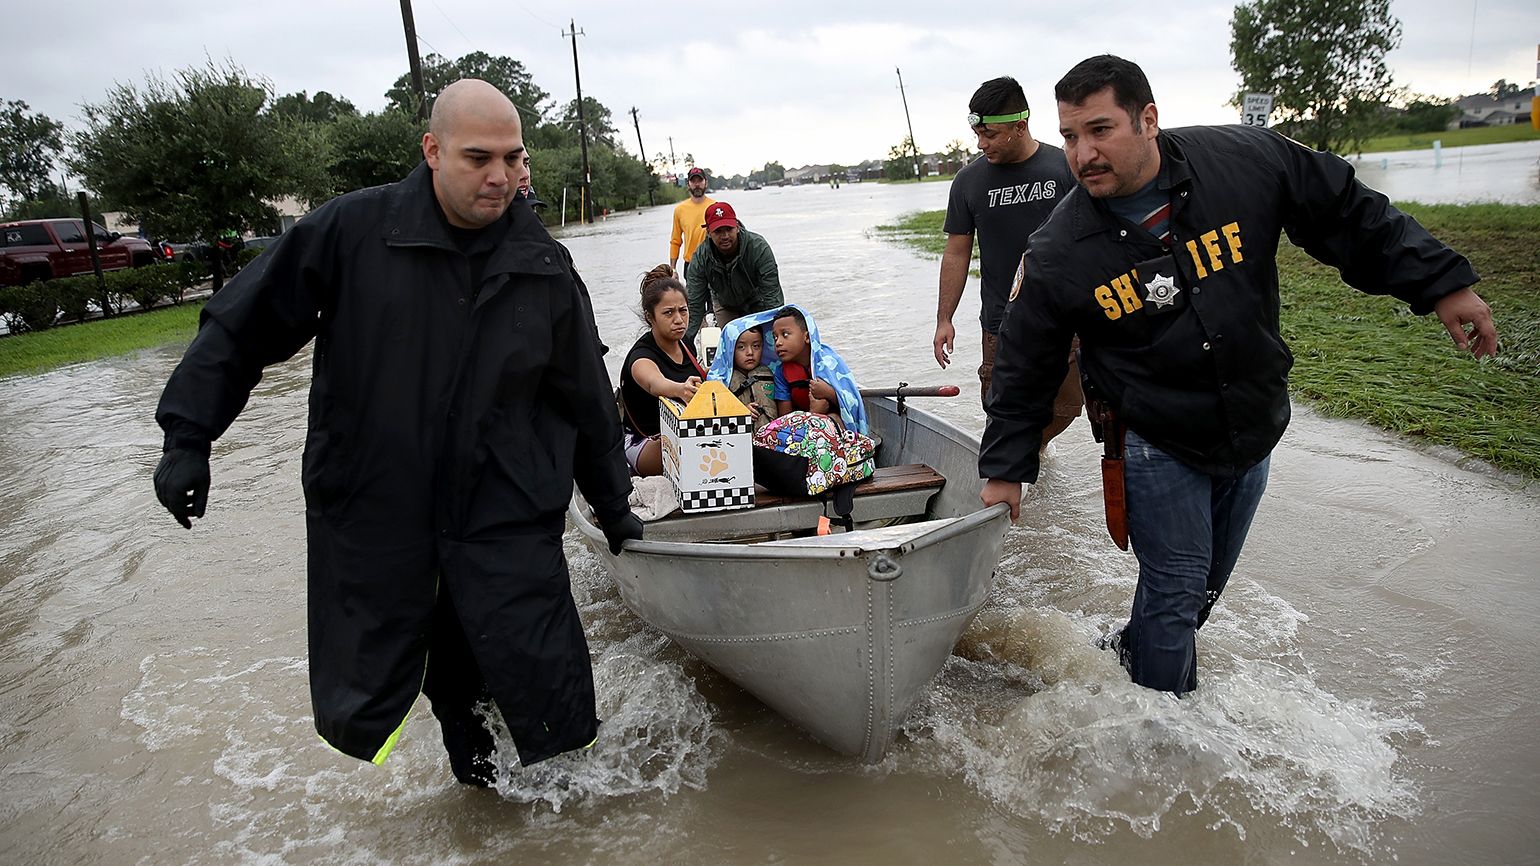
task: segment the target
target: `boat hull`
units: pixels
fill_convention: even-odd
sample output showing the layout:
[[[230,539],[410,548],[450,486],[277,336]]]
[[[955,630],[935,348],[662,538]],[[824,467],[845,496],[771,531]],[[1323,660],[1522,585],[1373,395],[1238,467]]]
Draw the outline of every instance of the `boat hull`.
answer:
[[[623,600],[639,617],[831,748],[875,763],[886,754],[900,725],[946,660],[963,629],[987,599],[1009,517],[1003,506],[977,511],[976,440],[942,421],[913,410],[900,414],[890,399],[868,401],[889,454],[883,465],[923,461],[950,478],[920,523],[844,534],[752,544],[714,544],[673,541],[632,542],[621,556],[611,556],[601,534],[575,506],[572,517],[615,579]],[[954,443],[927,456],[902,453],[929,437]],[[957,485],[968,490],[951,489],[958,471],[967,471]]]

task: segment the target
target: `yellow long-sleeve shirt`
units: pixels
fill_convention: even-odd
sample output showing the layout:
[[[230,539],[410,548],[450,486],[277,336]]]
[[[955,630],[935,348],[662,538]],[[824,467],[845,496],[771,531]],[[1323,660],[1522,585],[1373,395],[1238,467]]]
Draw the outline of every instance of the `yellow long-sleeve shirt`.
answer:
[[[673,213],[669,260],[674,261],[679,257],[682,245],[684,262],[689,262],[696,248],[705,237],[704,216],[706,208],[715,202],[710,196],[704,196],[698,204],[693,198],[687,198],[676,206]]]

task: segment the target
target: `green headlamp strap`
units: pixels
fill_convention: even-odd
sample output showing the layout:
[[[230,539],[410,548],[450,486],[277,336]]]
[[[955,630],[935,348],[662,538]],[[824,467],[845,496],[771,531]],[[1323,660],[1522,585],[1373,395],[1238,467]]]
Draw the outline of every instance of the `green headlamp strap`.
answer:
[[[969,127],[975,127],[983,124],[1015,122],[1028,119],[1030,115],[1030,109],[1024,109],[1015,113],[1000,115],[981,115],[971,112],[967,117]]]

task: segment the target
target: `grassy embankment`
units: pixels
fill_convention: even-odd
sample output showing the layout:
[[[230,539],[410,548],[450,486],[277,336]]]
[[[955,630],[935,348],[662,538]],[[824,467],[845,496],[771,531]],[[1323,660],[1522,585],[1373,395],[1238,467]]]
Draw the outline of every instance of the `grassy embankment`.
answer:
[[[1540,132],[1526,123],[1500,126],[1482,127],[1413,134],[1403,133],[1378,137],[1367,140],[1359,153],[1369,153],[1425,149],[1430,149],[1435,140],[1440,141],[1443,148],[1540,140]]]
[[[1321,265],[1286,243],[1279,257],[1282,331],[1297,359],[1290,378],[1293,396],[1309,401],[1324,414],[1362,419],[1389,430],[1456,448],[1529,478],[1540,478],[1540,248],[1540,206],[1471,205],[1401,206],[1437,236],[1468,256],[1484,279],[1475,288],[1493,308],[1501,342],[1501,355],[1479,363],[1455,349],[1436,316],[1414,317],[1400,301],[1358,293],[1343,285],[1334,269]],[[896,225],[879,226],[876,233],[937,256],[944,245],[941,211],[911,214]]]
[[[119,355],[180,341],[189,341],[196,331],[202,302],[188,302],[150,312],[91,321],[83,324],[56,327],[45,331],[0,337],[0,378],[16,375],[35,374],[73,363]]]

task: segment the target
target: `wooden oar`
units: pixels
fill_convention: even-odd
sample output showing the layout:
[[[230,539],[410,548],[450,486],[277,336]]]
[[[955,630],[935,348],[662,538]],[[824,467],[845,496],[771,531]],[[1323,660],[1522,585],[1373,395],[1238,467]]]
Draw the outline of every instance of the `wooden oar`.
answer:
[[[896,398],[917,397],[954,397],[960,393],[960,388],[954,385],[912,386],[901,382],[898,387],[878,388],[860,388],[860,396],[865,397],[892,397]]]

